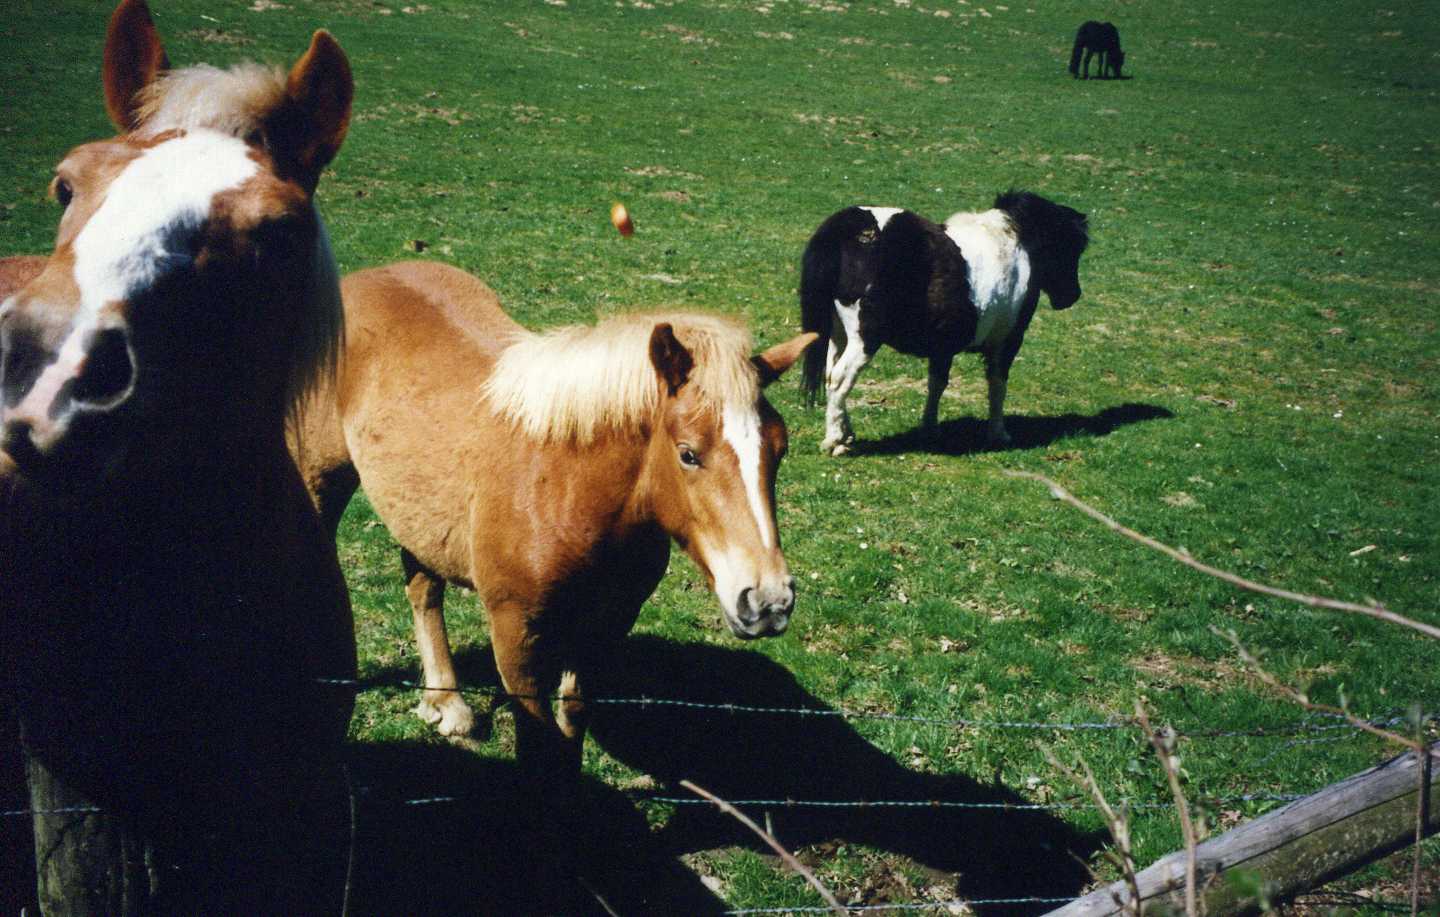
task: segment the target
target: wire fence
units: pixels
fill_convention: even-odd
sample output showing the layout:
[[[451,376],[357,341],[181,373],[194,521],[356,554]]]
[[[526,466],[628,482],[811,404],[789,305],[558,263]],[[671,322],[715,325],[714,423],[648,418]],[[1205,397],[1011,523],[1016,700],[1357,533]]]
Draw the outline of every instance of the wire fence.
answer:
[[[1105,734],[1140,728],[1132,717],[1112,717],[1095,721],[950,718],[826,707],[793,707],[699,701],[683,698],[586,696],[583,702],[601,707],[681,711],[732,716],[816,718],[895,723],[943,729]],[[981,810],[1027,812],[1072,812],[1094,808],[1087,802],[968,801],[944,799],[806,799],[778,798],[726,799],[734,807],[770,810]],[[1313,712],[1287,722],[1235,728],[1209,726],[1190,729],[1173,726],[1181,739],[1287,739],[1263,761],[1288,748],[1344,741],[1365,735],[1363,728],[1336,714]],[[959,912],[976,907],[1060,905],[1073,899],[1028,896],[1003,898],[970,898],[926,902],[845,905],[849,913]],[[378,787],[354,786],[356,796],[406,808],[466,804],[466,795],[435,795],[385,800]],[[1289,803],[1306,797],[1304,793],[1254,792],[1221,797],[1198,797],[1196,803],[1227,808],[1256,803]],[[321,683],[361,692],[391,690],[428,690],[422,683],[390,678],[322,679]],[[24,818],[104,814],[102,809],[86,806],[62,808],[0,810],[0,818]],[[628,790],[622,792],[636,803],[683,807],[715,805],[704,799]],[[439,689],[471,697],[487,697],[494,703],[534,697],[509,693],[492,685]],[[829,913],[829,907],[786,906],[729,910],[724,914],[742,917],[751,915]],[[1416,725],[1413,716],[1393,712],[1364,719],[1367,724],[1383,728]],[[1173,799],[1159,800],[1121,800],[1129,811],[1174,809]],[[556,694],[538,698],[552,702],[578,699]],[[1428,725],[1440,722],[1440,716],[1428,715],[1421,720]]]
[[[489,698],[493,701],[538,700],[553,702],[581,700],[586,704],[647,709],[669,708],[730,714],[832,718],[851,721],[882,721],[960,729],[991,729],[1072,732],[1130,730],[1140,726],[1133,717],[1116,716],[1096,721],[1055,721],[989,720],[924,716],[828,707],[791,707],[709,702],[675,698],[587,695],[582,698],[559,694],[543,695],[512,694],[499,687],[471,686],[432,688],[416,681],[385,679],[321,679],[323,684],[350,688],[358,692],[388,688],[445,692]],[[1185,728],[1170,724],[1181,738],[1265,738],[1337,732],[1358,733],[1364,731],[1338,714],[1315,712],[1290,722],[1247,728]],[[1414,722],[1409,715],[1393,712],[1380,716],[1360,719],[1383,729]],[[1425,721],[1432,722],[1440,718],[1430,714]]]

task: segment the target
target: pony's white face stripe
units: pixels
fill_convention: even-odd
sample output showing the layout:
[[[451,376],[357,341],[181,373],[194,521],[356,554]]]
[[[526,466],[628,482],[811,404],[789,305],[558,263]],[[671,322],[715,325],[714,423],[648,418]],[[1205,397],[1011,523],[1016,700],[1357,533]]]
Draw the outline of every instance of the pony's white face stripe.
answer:
[[[764,546],[768,550],[773,549],[777,542],[772,519],[767,511],[762,486],[760,467],[762,449],[761,426],[759,414],[754,408],[741,409],[727,404],[722,415],[722,435],[735,453],[749,504]]]
[[[866,211],[874,217],[878,225],[878,229],[883,230],[890,219],[902,212],[904,208],[863,206],[859,208]]]
[[[152,286],[165,275],[190,263],[189,240],[209,216],[215,195],[237,188],[256,174],[259,168],[243,141],[214,131],[197,130],[150,147],[126,166],[110,184],[101,203],[74,240],[74,275],[80,294],[81,313],[76,322],[77,326],[93,325],[105,303],[127,300]]]

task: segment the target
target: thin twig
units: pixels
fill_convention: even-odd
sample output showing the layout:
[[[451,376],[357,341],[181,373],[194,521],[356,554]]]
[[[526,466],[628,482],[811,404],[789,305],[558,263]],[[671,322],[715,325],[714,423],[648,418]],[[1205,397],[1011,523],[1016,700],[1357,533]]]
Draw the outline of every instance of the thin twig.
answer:
[[[1130,893],[1129,902],[1120,900],[1118,894],[1114,895],[1115,904],[1124,912],[1129,912],[1138,917],[1143,913],[1143,903],[1140,896],[1136,869],[1132,853],[1129,826],[1125,814],[1112,809],[1084,757],[1078,757],[1078,762],[1083,771],[1083,775],[1063,763],[1049,746],[1041,745],[1042,752],[1051,765],[1072,783],[1086,790],[1104,818],[1117,850],[1112,860],[1120,869]]]
[[[681,780],[679,785],[713,803],[724,812],[734,817],[760,837],[792,869],[802,876],[818,893],[834,912],[843,915],[849,914],[846,909],[813,873],[771,835],[767,833],[751,819],[729,803],[688,780]]]
[[[1308,696],[1281,682],[1265,669],[1256,657],[1245,648],[1233,630],[1222,630],[1212,624],[1209,629],[1216,635],[1230,642],[1242,660],[1251,667],[1258,678],[1276,691],[1285,695],[1298,705],[1308,710],[1342,717],[1354,727],[1424,755],[1424,745],[1392,731],[1377,726],[1351,713],[1348,708],[1316,703],[1310,700]]]
[[[341,913],[342,917],[350,917],[355,874],[357,851],[357,807],[356,792],[348,765],[342,761],[341,770],[347,791],[349,810],[349,821],[347,861]]]
[[[1408,618],[1378,605],[1361,604],[1315,595],[1294,592],[1253,581],[1198,561],[1187,552],[1177,549],[1130,529],[1075,497],[1053,480],[1037,473],[1011,470],[1005,472],[1008,476],[1038,481],[1048,487],[1053,497],[1074,507],[1117,533],[1154,549],[1189,567],[1243,589],[1292,601],[1309,606],[1359,614],[1413,629],[1436,639],[1440,639],[1440,628]]]
[[[1196,892],[1197,837],[1190,814],[1187,800],[1181,787],[1174,753],[1175,747],[1175,734],[1169,730],[1163,735],[1152,728],[1142,701],[1138,697],[1135,701],[1136,716],[1150,743],[1155,750],[1168,780],[1179,818],[1186,850],[1185,903],[1187,917],[1197,917]]]
[[[578,882],[599,904],[610,917],[621,917],[618,912],[614,910],[608,902],[591,883],[582,876],[576,876]]]

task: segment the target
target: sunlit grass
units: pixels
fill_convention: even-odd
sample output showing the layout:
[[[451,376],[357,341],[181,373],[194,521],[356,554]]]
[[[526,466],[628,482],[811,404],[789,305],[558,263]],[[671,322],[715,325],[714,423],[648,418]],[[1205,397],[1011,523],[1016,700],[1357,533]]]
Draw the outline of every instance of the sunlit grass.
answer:
[[[329,0],[253,11],[247,3],[154,2],[172,61],[293,60],[314,27],[331,28],[350,56],[358,84],[353,129],[319,195],[345,270],[411,257],[442,259],[485,277],[521,321],[539,328],[620,308],[678,301],[743,314],[765,344],[794,333],[797,254],[820,219],[849,203],[904,204],[934,218],[984,206],[1006,186],[1031,188],[1089,213],[1095,240],[1081,267],[1086,297],[1070,312],[1039,314],[1013,372],[1009,404],[1017,448],[977,452],[984,399],[980,366],[963,357],[943,406],[939,446],[910,438],[924,399],[924,364],[885,351],[865,374],[852,403],[860,454],[840,461],[817,454],[821,423],[787,379],[771,391],[793,436],[780,487],[782,535],[802,592],[793,628],[783,639],[741,647],[723,633],[702,577],[680,556],[637,624],[657,674],[698,646],[722,669],[701,674],[745,705],[775,703],[737,675],[749,653],[774,663],[764,684],[825,707],[945,719],[1092,722],[1127,715],[1136,696],[1184,732],[1293,724],[1302,714],[1256,686],[1208,627],[1234,628],[1278,676],[1375,717],[1440,703],[1434,645],[1382,625],[1236,593],[1109,534],[1003,470],[1043,471],[1131,526],[1251,578],[1349,599],[1371,598],[1435,623],[1437,534],[1440,173],[1434,57],[1440,24],[1419,8],[1334,4],[1308,11],[1224,1],[1203,8],[1170,1],[1077,12],[1036,4],[768,2],[577,3]],[[105,12],[92,3],[21,4],[0,23],[3,254],[48,249],[57,214],[43,196],[52,164],[67,146],[106,132],[97,79]],[[963,776],[1039,802],[1065,798],[1027,731],[932,727],[864,723],[835,755],[879,753],[903,773]],[[1182,742],[1189,791],[1199,798],[1311,791],[1386,755],[1369,739],[1291,746],[1283,740],[1195,739]],[[417,670],[395,549],[360,499],[345,520],[340,547],[357,610],[363,673],[410,679]],[[837,820],[834,842],[815,849],[829,881],[861,900],[925,901],[957,890],[953,858],[847,837]],[[1046,734],[1062,751],[1083,754],[1116,797],[1167,798],[1147,748],[1132,732]],[[689,864],[713,875],[733,908],[814,903],[801,886],[754,853],[705,848]],[[1133,80],[1074,82],[1063,69],[1074,26],[1090,15],[1119,24]],[[356,743],[433,742],[403,688],[362,694],[353,732]],[[488,637],[472,596],[450,596],[450,632],[469,674],[484,679]],[[648,758],[588,743],[586,771],[615,788],[643,782]],[[1165,811],[1135,812],[1137,855],[1144,863],[1178,846],[1179,832]],[[736,749],[734,763],[765,796],[773,748]],[[467,754],[508,760],[511,737],[504,713]],[[626,677],[654,697],[691,697],[696,684]],[[638,234],[623,240],[606,220],[612,200],[629,206]],[[1099,819],[1080,809],[1060,815],[1075,833],[1098,830]],[[774,723],[776,741],[804,742],[804,719]]]

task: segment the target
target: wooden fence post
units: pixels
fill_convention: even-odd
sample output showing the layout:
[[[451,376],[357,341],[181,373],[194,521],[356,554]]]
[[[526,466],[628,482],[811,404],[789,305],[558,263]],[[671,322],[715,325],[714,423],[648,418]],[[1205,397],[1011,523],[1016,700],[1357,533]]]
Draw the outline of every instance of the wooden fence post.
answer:
[[[1243,873],[1258,877],[1266,895],[1281,900],[1327,883],[1414,842],[1422,767],[1421,756],[1410,751],[1198,845],[1197,866],[1203,911],[1212,917],[1255,911],[1261,904],[1256,882],[1236,881]],[[1185,850],[1164,857],[1136,875],[1142,901],[1152,905],[1173,904],[1172,896],[1184,890]],[[1093,892],[1050,913],[1050,917],[1096,917],[1121,913],[1130,894],[1123,881]],[[1422,828],[1426,837],[1440,829],[1440,819],[1435,810],[1437,767],[1426,772],[1426,822]],[[1440,742],[1426,749],[1432,766],[1440,756]]]

